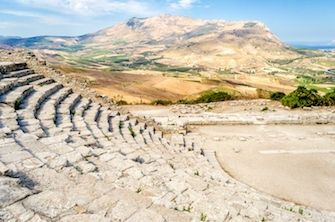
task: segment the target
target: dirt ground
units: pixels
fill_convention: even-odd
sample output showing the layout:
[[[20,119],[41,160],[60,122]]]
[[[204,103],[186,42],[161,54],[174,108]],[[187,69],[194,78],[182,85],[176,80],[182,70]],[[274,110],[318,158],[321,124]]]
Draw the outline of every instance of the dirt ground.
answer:
[[[119,100],[124,100],[131,104],[149,103],[157,99],[176,101],[185,97],[200,93],[200,92],[208,90],[215,87],[215,86],[208,84],[202,84],[197,82],[185,81],[181,79],[168,77],[136,74],[106,72],[90,70],[84,73],[68,73],[69,76],[87,81],[89,87],[98,93],[107,95],[116,102]]]
[[[205,140],[205,149],[209,148],[216,151],[217,158],[220,164],[225,171],[238,180],[258,190],[266,193],[278,198],[291,201],[299,204],[312,207],[317,209],[335,211],[335,205],[335,135],[329,135],[328,132],[334,132],[335,126],[331,125],[299,126],[291,125],[261,125],[257,126],[206,126],[198,127],[192,131],[199,133]]]
[[[261,88],[266,90],[290,92],[295,89],[291,82],[287,83],[276,81],[265,75],[255,75],[251,76],[247,74],[220,76],[221,81],[215,78],[206,79],[194,76],[190,77],[180,77],[178,78],[164,75],[167,73],[144,70],[140,70],[125,72],[107,72],[99,70],[87,69],[60,65],[53,68],[60,70],[62,73],[78,80],[86,82],[89,87],[97,92],[97,93],[107,95],[115,101],[124,100],[132,104],[137,104],[150,103],[155,100],[170,100],[175,102],[181,99],[196,97],[201,92],[219,87],[224,88],[230,93],[240,92],[236,94],[245,98],[257,98],[256,88]]]
[[[191,132],[198,133],[203,141],[204,149],[212,149],[216,151],[217,159],[224,170],[239,181],[248,185],[255,189],[275,197],[318,209],[335,211],[335,125],[255,125],[227,126],[195,126],[191,128]],[[253,114],[262,113],[263,104],[253,105],[242,105],[230,106],[228,102],[222,102],[210,111],[217,113],[226,113]],[[172,112],[169,107],[157,106],[145,106],[126,106],[123,107],[135,115],[146,115],[152,117],[179,115]],[[273,102],[267,103],[270,112],[275,112],[281,115],[289,115],[303,110],[287,110],[281,107],[279,102]]]

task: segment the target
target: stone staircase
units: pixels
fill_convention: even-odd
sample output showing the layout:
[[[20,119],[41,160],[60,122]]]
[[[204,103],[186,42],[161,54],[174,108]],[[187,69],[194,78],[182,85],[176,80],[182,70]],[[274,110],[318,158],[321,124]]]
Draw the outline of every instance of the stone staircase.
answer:
[[[0,84],[0,221],[263,221],[335,221],[335,214],[331,212],[322,212],[276,199],[256,191],[236,181],[223,172],[215,162],[215,154],[210,154],[209,158],[214,167],[202,153],[201,147],[196,146],[190,137],[177,134],[173,135],[174,139],[170,141],[165,138],[162,132],[134,117],[121,112],[119,108],[100,104],[73,91],[61,83],[34,72],[24,63],[0,62],[1,77]]]

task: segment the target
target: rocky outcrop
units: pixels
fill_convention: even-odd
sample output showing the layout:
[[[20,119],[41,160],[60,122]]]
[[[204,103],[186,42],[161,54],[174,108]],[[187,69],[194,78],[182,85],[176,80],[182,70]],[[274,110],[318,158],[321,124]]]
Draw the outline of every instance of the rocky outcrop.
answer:
[[[0,221],[224,221],[259,221],[263,220],[280,221],[315,221],[319,220],[330,221],[335,219],[334,212],[319,211],[276,199],[243,185],[226,174],[213,161],[213,153],[208,155],[212,166],[199,147],[189,141],[187,137],[175,134],[174,142],[166,139],[162,132],[116,107],[107,99],[96,95],[88,89],[42,64],[31,54],[22,51],[9,53],[1,50],[0,57],[2,61],[23,61],[17,64],[19,68],[4,72],[0,84],[5,90],[1,90],[0,101]],[[10,62],[6,64],[2,63],[2,70],[8,70],[14,63]],[[27,78],[37,74],[43,75],[41,79]],[[18,76],[12,75],[17,71],[22,73]],[[41,83],[43,79],[54,79]]]

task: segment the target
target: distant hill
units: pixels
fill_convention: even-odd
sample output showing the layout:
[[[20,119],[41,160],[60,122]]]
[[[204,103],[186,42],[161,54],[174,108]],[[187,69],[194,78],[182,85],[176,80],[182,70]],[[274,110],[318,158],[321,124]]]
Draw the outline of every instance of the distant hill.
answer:
[[[18,47],[26,47],[38,50],[41,56],[52,62],[64,61],[69,64],[87,67],[93,67],[107,70],[148,69],[161,71],[198,70],[226,70],[237,71],[244,70],[252,72],[268,66],[268,61],[283,59],[293,59],[300,56],[288,46],[279,40],[263,23],[255,21],[235,22],[220,20],[199,20],[188,17],[164,15],[147,18],[133,18],[99,31],[81,36],[71,37],[42,36],[29,38],[11,39],[2,39],[0,43]]]
[[[14,39],[19,39],[22,37],[18,36],[4,36],[0,35],[0,42],[1,40]]]

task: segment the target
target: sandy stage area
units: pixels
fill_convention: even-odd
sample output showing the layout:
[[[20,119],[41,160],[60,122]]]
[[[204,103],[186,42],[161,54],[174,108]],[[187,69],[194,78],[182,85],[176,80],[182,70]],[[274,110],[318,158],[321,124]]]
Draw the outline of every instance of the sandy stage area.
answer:
[[[238,180],[258,190],[276,197],[293,202],[318,209],[335,211],[335,125],[315,125],[311,126],[285,125],[254,125],[252,126],[196,126],[192,131],[197,132],[201,135],[206,145],[204,149],[212,149],[216,151],[217,158],[220,164],[225,171]]]

